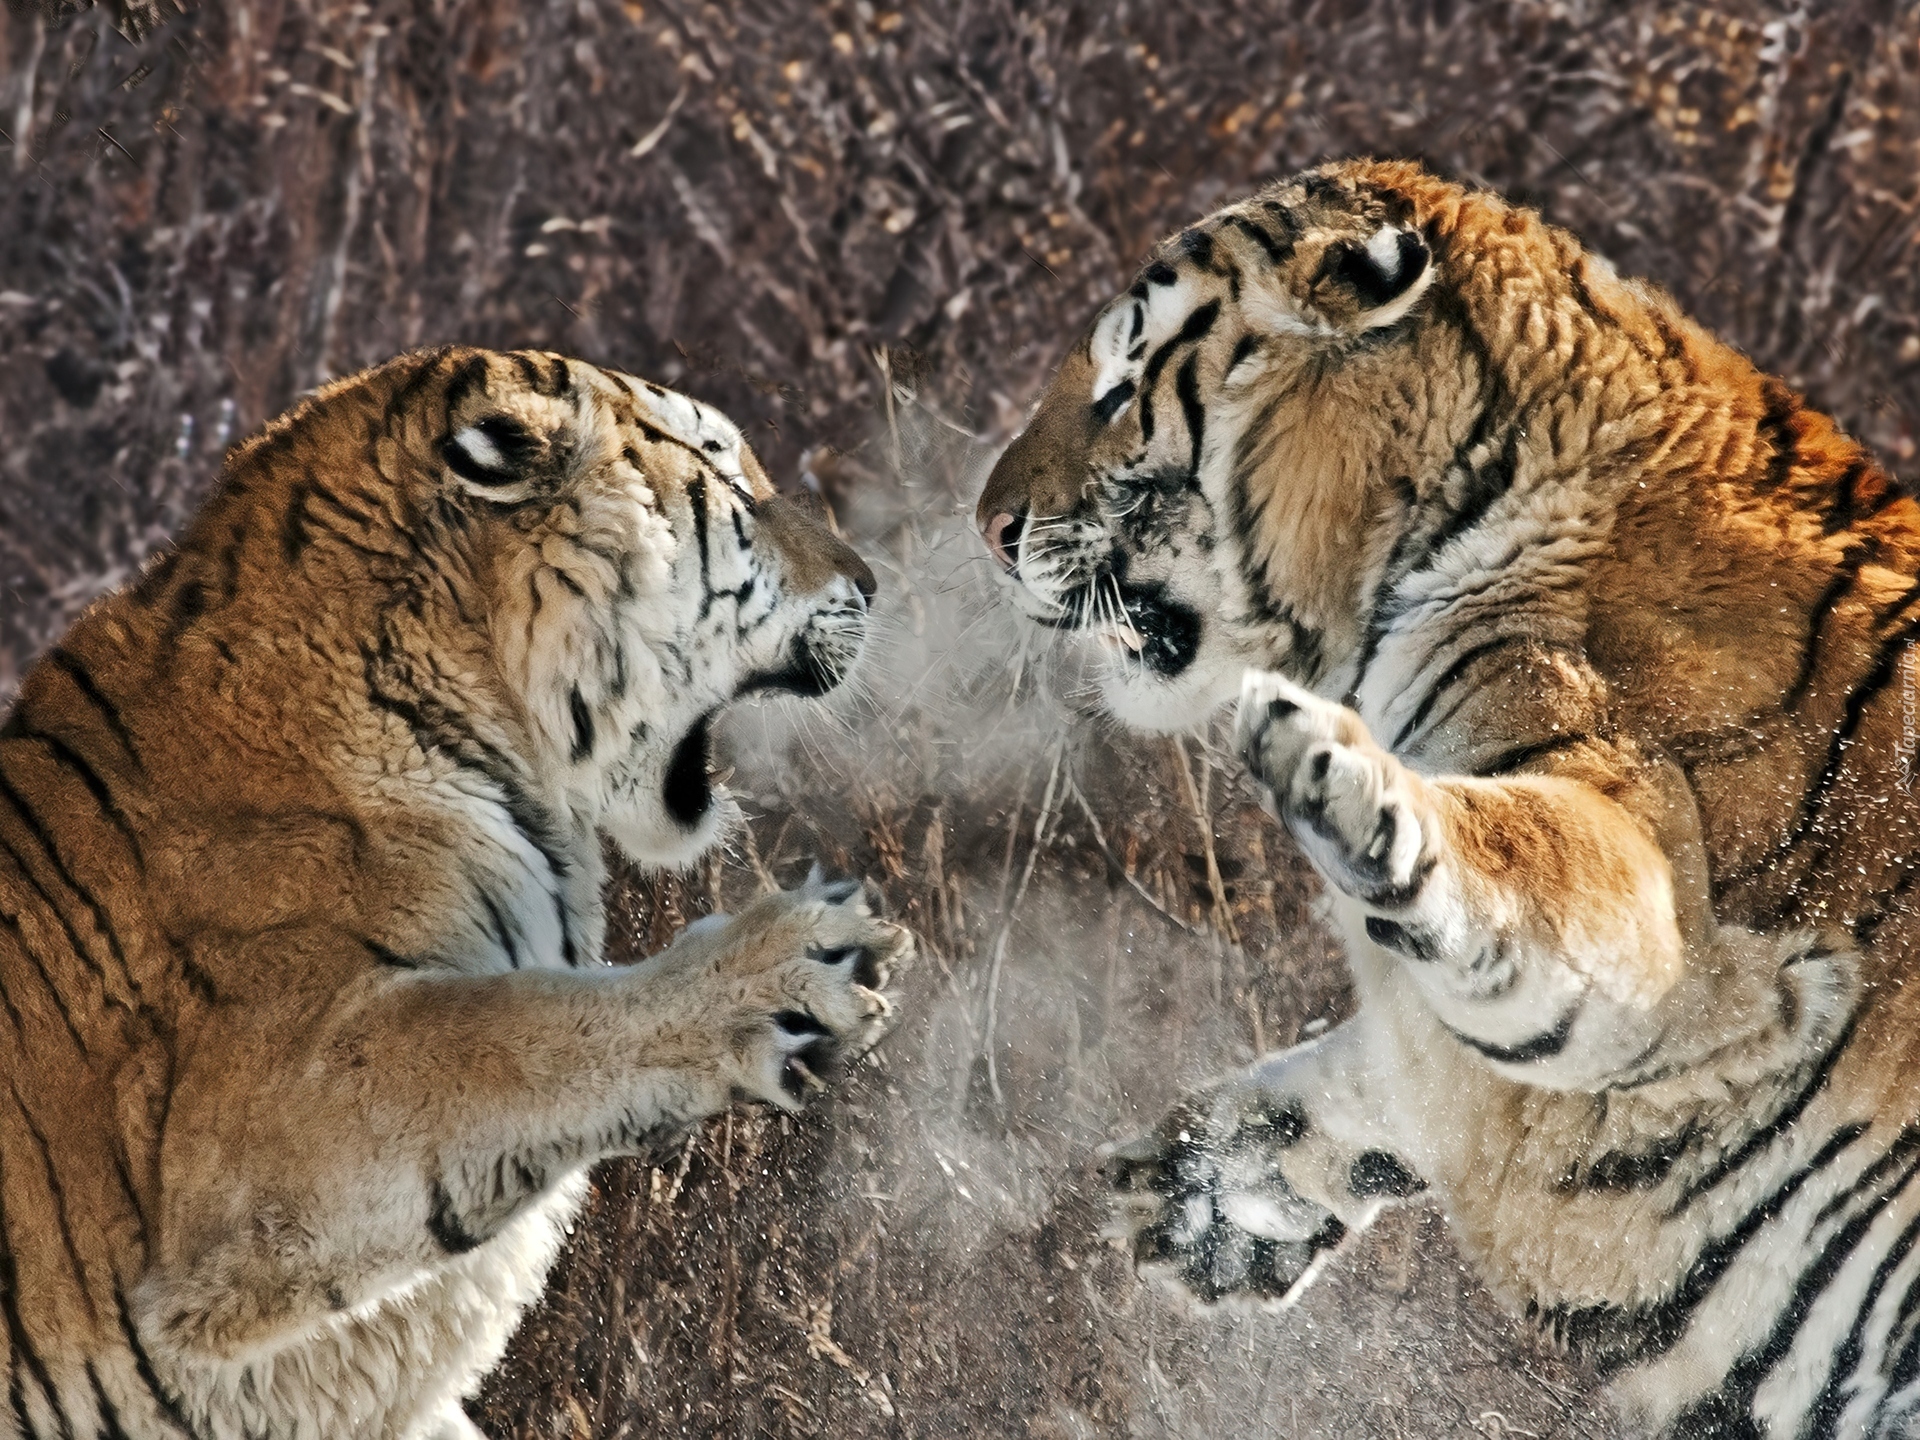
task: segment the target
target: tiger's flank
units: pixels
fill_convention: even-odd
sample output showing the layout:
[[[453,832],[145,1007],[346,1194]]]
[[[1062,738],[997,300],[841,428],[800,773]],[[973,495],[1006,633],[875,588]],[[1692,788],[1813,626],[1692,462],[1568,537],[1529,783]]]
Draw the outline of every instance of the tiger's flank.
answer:
[[[477,1437],[461,1407],[540,1288],[596,1159],[648,1151],[741,1096],[792,1109],[885,1028],[889,974],[911,948],[907,934],[870,914],[860,884],[819,879],[695,926],[659,956],[619,970],[603,964],[602,837],[643,867],[684,866],[726,834],[738,810],[710,773],[708,729],[722,707],[753,690],[820,696],[845,677],[864,644],[875,580],[857,555],[775,489],[727,417],[659,386],[556,355],[452,348],[410,355],[325,388],[236,448],[199,517],[131,588],[100,601],[28,675],[0,738],[0,1194],[0,1435],[56,1438]]]
[[[1795,393],[1537,215],[1399,163],[1348,162],[1281,182],[1174,235],[1082,335],[985,487],[977,517],[1014,602],[1041,624],[1103,648],[1106,707],[1139,728],[1186,729],[1237,703],[1237,747],[1274,813],[1317,868],[1353,974],[1358,1014],[1326,1035],[1222,1078],[1108,1157],[1120,1236],[1145,1268],[1200,1296],[1289,1301],[1383,1205],[1429,1195],[1491,1290],[1612,1378],[1612,1395],[1642,1426],[1671,1438],[1920,1434],[1920,973],[1920,807],[1912,793],[1912,643],[1920,634],[1920,510],[1870,454]]]

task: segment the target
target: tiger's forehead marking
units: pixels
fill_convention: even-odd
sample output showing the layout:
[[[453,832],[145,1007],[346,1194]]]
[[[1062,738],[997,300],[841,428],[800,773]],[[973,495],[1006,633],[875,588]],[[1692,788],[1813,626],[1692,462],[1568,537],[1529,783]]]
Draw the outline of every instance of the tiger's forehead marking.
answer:
[[[1132,389],[1115,398],[1116,388],[1128,385],[1137,387],[1147,359],[1153,349],[1178,332],[1195,306],[1207,298],[1202,277],[1187,269],[1160,262],[1150,266],[1127,294],[1112,302],[1096,322],[1088,345],[1096,372],[1090,397],[1096,408],[1108,409],[1107,420],[1117,418],[1131,402]]]
[[[753,485],[745,472],[741,458],[744,436],[726,414],[676,391],[622,373],[608,372],[626,388],[633,398],[644,423],[696,453],[747,500],[753,499]]]

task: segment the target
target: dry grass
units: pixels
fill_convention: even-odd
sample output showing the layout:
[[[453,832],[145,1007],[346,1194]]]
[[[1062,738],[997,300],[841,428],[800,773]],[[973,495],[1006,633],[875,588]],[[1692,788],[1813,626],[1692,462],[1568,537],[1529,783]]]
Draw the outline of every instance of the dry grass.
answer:
[[[1333,154],[1412,154],[1529,200],[1805,388],[1912,478],[1920,407],[1920,288],[1915,267],[1920,15],[1887,2],[1779,8],[1448,0],[1400,4],[743,3],[252,0],[177,15],[170,0],[43,12],[14,0],[0,30],[0,696],[52,635],[179,525],[229,442],[315,382],[412,345],[455,339],[567,349],[689,387],[745,420],[777,475],[820,488],[882,568],[890,629],[860,694],[808,723],[777,709],[738,716],[731,735],[757,818],[734,849],[697,877],[619,884],[617,950],[637,956],[687,917],[799,872],[811,857],[872,877],[928,940],[902,1029],[828,1110],[795,1123],[736,1114],[662,1169],[611,1165],[542,1309],[477,1408],[500,1436],[1609,1435],[1583,1380],[1541,1351],[1464,1278],[1435,1218],[1415,1210],[1380,1225],[1288,1315],[1192,1316],[1145,1292],[1104,1245],[1084,1162],[1094,1142],[1149,1116],[1183,1083],[1343,1012],[1342,970],[1307,911],[1311,883],[1208,745],[1130,741],[1083,714],[1076,679],[987,602],[958,512],[1060,348],[1157,235],[1257,181]]]

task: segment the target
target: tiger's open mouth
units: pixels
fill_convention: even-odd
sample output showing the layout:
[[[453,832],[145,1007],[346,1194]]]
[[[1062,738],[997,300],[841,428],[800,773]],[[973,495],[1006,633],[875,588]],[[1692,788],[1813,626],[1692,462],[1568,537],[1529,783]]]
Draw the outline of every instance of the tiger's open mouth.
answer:
[[[751,675],[737,689],[734,699],[770,692],[786,693],[803,698],[820,698],[838,686],[852,667],[864,634],[864,624],[854,634],[802,635],[794,643],[783,666]],[[671,753],[662,782],[662,800],[667,813],[682,828],[691,830],[704,820],[715,803],[717,787],[725,777],[716,775],[712,750],[712,725],[723,707],[715,707],[699,716]]]
[[[698,718],[672,754],[663,780],[662,797],[667,813],[681,826],[691,829],[703,819],[712,807],[715,798],[711,746],[711,724],[716,712],[709,711]]]
[[[1060,629],[1080,630],[1094,636],[1124,657],[1131,656],[1161,679],[1175,679],[1191,665],[1199,651],[1203,623],[1198,611],[1174,598],[1164,584],[1128,582],[1106,573],[1077,587],[1063,597],[1059,612],[1041,622]]]

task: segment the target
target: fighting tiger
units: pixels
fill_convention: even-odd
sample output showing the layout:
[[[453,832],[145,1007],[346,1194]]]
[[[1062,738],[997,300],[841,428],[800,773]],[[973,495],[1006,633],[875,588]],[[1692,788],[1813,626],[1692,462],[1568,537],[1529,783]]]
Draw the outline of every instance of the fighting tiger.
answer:
[[[1147,730],[1193,727],[1237,699],[1236,744],[1265,799],[1323,878],[1325,915],[1343,940],[1358,1003],[1345,1024],[1193,1092],[1151,1133],[1107,1153],[1118,1227],[1141,1265],[1206,1298],[1291,1298],[1380,1207],[1425,1191],[1489,1289],[1611,1377],[1610,1393],[1640,1427],[1670,1437],[1920,1435],[1920,1143],[1920,808],[1913,795],[1914,638],[1920,635],[1920,510],[1870,454],[1790,389],[1537,215],[1401,162],[1336,162],[1266,188],[1171,236],[1069,353],[984,488],[977,517],[1014,601],[1036,620],[1092,642],[1110,712]]]
[[[631,968],[603,964],[602,836],[643,867],[681,867],[713,845],[739,812],[709,772],[709,725],[722,706],[756,689],[816,696],[838,684],[864,644],[874,577],[850,548],[774,488],[733,424],[713,409],[644,381],[552,354],[451,348],[413,354],[325,387],[230,453],[215,490],[182,536],[127,589],[98,602],[27,676],[0,738],[0,1296],[5,1374],[0,1435],[54,1437],[477,1437],[461,1407],[542,1285],[596,1159],[648,1150],[739,1096],[790,1108],[823,1083],[826,1062],[876,1039],[891,1009],[883,991],[910,938],[870,913],[859,884],[813,880],[691,927],[665,951]]]

